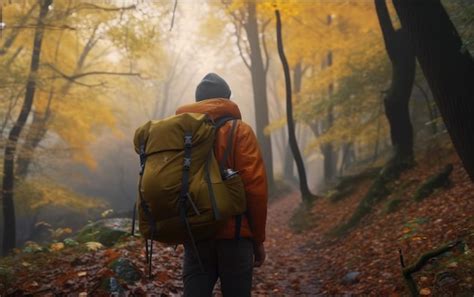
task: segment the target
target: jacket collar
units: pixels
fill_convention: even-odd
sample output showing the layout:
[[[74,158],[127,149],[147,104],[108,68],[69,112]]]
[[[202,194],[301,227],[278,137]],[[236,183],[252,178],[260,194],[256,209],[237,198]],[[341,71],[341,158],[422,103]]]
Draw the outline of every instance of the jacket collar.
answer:
[[[227,116],[231,116],[237,119],[241,119],[241,114],[238,105],[228,99],[222,98],[216,98],[214,99],[208,99],[197,102],[179,107],[176,112],[176,115],[184,113],[199,113],[206,114],[214,121],[222,117]]]

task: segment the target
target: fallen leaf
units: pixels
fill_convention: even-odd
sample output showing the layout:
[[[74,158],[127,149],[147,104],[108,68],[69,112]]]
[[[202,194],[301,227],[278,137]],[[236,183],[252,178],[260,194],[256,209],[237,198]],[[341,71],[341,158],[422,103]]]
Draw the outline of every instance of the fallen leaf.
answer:
[[[447,267],[452,268],[457,268],[458,267],[458,263],[456,262],[452,262],[448,264]]]
[[[420,295],[426,296],[431,295],[431,290],[428,288],[422,288],[419,292]]]
[[[162,271],[160,272],[159,272],[157,276],[158,280],[162,283],[166,283],[169,279],[169,277],[167,273],[168,272]]]
[[[78,272],[77,275],[80,277],[88,275],[87,274],[87,272],[85,271],[80,271],[82,272]]]
[[[95,251],[103,248],[104,247],[101,243],[97,242],[89,242],[85,243],[85,244],[88,249],[88,250]]]
[[[105,255],[106,261],[107,263],[111,262],[119,257],[120,257],[120,253],[117,251],[113,249],[107,249],[105,252],[104,257]]]
[[[113,209],[108,209],[104,211],[101,213],[101,216],[104,218],[110,215],[114,212]]]
[[[51,244],[50,249],[53,251],[59,251],[63,249],[64,249],[65,246],[64,243],[60,242],[55,243]]]

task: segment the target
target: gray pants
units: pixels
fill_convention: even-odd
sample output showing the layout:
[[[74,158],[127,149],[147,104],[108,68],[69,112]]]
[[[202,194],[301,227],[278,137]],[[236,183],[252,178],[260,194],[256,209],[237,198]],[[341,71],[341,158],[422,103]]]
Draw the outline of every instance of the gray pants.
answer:
[[[200,266],[191,245],[185,245],[185,250],[183,267],[184,297],[212,296],[212,292],[218,278],[220,279],[222,293],[224,297],[240,297],[251,296],[252,276],[254,253],[252,240],[244,238],[237,240],[221,240],[221,239],[198,242],[197,246],[204,270],[204,272]]]

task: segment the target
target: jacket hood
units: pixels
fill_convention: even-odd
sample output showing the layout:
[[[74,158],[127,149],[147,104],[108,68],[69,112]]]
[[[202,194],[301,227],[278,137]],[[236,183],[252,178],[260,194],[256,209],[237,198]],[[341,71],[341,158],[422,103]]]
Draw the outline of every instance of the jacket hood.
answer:
[[[207,114],[213,121],[224,116],[231,116],[237,119],[241,119],[241,114],[237,104],[227,99],[223,98],[217,98],[215,99],[208,99],[179,107],[176,112],[176,115],[184,113],[198,113]]]

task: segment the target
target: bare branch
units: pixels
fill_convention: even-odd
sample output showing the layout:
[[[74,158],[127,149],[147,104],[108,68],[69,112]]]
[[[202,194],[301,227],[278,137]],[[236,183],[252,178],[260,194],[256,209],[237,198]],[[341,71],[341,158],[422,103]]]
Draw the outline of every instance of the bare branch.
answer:
[[[3,138],[3,133],[8,123],[12,118],[11,114],[13,109],[17,105],[19,98],[23,93],[25,91],[25,87],[23,87],[17,94],[16,96],[14,95],[11,96],[7,111],[5,114],[5,117],[0,129],[0,138]]]
[[[403,276],[412,296],[419,296],[418,288],[415,281],[412,276],[412,274],[422,269],[428,262],[431,258],[435,258],[464,243],[462,240],[457,240],[446,245],[428,252],[420,256],[418,260],[413,264],[409,266],[405,266],[403,259],[403,255],[399,249],[400,256],[400,260],[402,267],[402,272]]]
[[[105,75],[118,76],[136,76],[140,78],[142,78],[141,74],[140,73],[128,72],[116,72],[100,71],[96,71],[86,72],[70,75],[65,74],[54,66],[50,64],[44,64],[44,65],[60,75],[63,78],[70,81],[75,81],[77,84],[76,80],[87,76]]]
[[[268,72],[270,61],[270,59],[267,47],[265,36],[265,31],[268,24],[270,23],[271,19],[269,19],[263,23],[262,28],[262,35],[261,40],[262,38],[262,44],[265,57],[264,69],[265,73],[269,73]]]
[[[6,63],[6,69],[10,69],[11,64],[12,64],[21,52],[23,49],[23,47],[21,46],[19,47],[18,47],[14,54],[10,58]]]
[[[169,31],[172,31],[174,23],[176,11],[178,3],[178,0],[175,0],[172,16],[172,18]]]
[[[309,32],[320,38],[324,37],[323,36],[323,34],[315,30],[314,29],[313,27],[308,25],[303,22],[298,18],[294,16],[291,18],[296,21],[298,23],[304,26],[305,27],[307,27],[308,31]],[[319,19],[317,20],[324,25],[326,24]]]
[[[265,31],[266,27],[270,24],[271,20],[271,18],[268,19],[262,23],[262,32]]]
[[[238,50],[239,50],[239,54],[247,68],[250,70],[251,69],[251,65],[249,61],[246,60],[248,59],[244,56],[242,48],[240,42],[241,44],[241,27],[235,22],[233,22],[235,29],[235,35],[237,39],[237,42],[236,42]]]
[[[262,43],[265,56],[264,70],[266,74],[267,73],[269,68],[270,62],[270,58],[267,47],[266,42],[265,36],[263,33],[262,38]]]
[[[7,51],[13,44],[19,33],[19,29],[13,29],[9,36],[8,37],[0,48],[0,56],[4,55]],[[29,10],[22,18],[19,22],[20,25],[24,25],[28,20],[36,8],[38,4],[34,4]]]
[[[105,7],[90,3],[80,3],[79,5],[73,8],[73,10],[82,10],[89,9],[93,10],[97,9],[98,10],[102,10],[107,12],[111,12],[129,10],[136,9],[136,5],[134,5],[123,7],[116,7],[118,8],[110,7]]]
[[[78,29],[75,28],[67,25],[55,26],[57,25],[51,25],[45,24],[44,27],[45,29],[54,30],[70,30],[74,31]],[[11,26],[5,29],[17,30],[22,29],[35,29],[37,25],[35,24],[23,24],[25,25]]]

